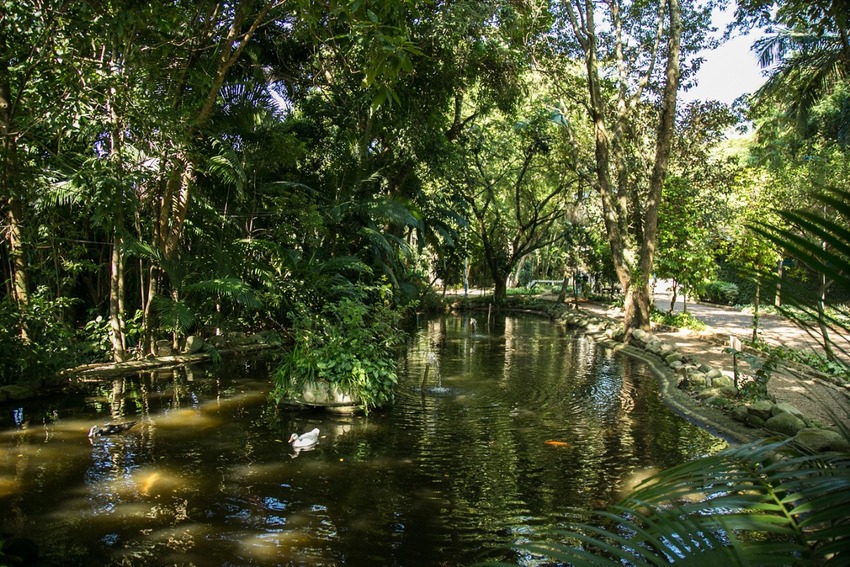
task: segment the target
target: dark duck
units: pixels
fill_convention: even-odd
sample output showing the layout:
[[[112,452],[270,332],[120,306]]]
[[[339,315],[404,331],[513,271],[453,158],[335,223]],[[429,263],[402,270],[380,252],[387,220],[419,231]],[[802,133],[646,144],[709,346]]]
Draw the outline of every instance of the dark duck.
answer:
[[[134,421],[116,424],[109,423],[101,427],[97,425],[92,426],[87,437],[92,438],[105,435],[112,435],[126,431],[133,427],[138,422]]]

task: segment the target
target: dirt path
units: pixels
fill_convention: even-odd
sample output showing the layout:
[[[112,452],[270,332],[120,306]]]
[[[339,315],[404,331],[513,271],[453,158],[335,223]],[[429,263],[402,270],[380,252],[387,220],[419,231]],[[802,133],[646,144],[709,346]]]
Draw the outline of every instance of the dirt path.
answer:
[[[697,360],[720,370],[726,375],[733,377],[733,357],[723,350],[728,346],[730,335],[746,341],[752,334],[752,315],[732,308],[695,303],[688,303],[687,310],[695,317],[708,325],[709,329],[700,333],[686,330],[670,331],[656,329],[652,332],[663,340],[675,343],[681,353],[693,355]],[[837,385],[828,380],[816,377],[809,373],[801,373],[786,367],[772,375],[769,384],[769,393],[778,400],[790,403],[809,416],[825,425],[834,425],[839,421],[850,427],[850,384]],[[798,350],[810,349],[820,352],[820,345],[802,329],[779,317],[767,316],[760,319],[760,338],[769,344],[779,345]],[[606,305],[589,302],[579,305],[598,316],[621,319],[622,311],[609,309]],[[662,289],[656,289],[656,306],[662,310],[670,306],[670,296]],[[676,312],[682,309],[681,301],[677,301]],[[741,363],[740,370],[745,371],[747,366]]]

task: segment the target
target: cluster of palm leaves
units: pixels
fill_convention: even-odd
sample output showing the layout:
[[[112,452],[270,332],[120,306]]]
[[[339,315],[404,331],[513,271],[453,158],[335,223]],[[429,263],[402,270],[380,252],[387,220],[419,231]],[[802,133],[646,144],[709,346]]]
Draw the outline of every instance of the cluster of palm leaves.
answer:
[[[826,214],[811,209],[785,210],[777,212],[784,223],[780,226],[756,226],[750,227],[775,244],[821,280],[824,293],[830,287],[850,288],[850,191],[831,190],[812,196],[821,211],[830,211]],[[813,333],[818,334],[827,356],[833,360],[850,359],[850,334],[846,333],[850,312],[846,306],[830,305],[828,310],[825,296],[814,305],[791,293],[785,301],[793,308],[784,312],[805,329],[814,328]],[[775,274],[761,274],[765,282],[776,278]]]
[[[782,441],[754,443],[736,447],[664,471],[650,479],[629,497],[609,511],[597,512],[593,523],[578,524],[555,534],[559,542],[529,544],[524,550],[573,565],[656,565],[680,562],[690,565],[795,565],[848,564],[850,553],[850,457],[847,453],[807,454]]]

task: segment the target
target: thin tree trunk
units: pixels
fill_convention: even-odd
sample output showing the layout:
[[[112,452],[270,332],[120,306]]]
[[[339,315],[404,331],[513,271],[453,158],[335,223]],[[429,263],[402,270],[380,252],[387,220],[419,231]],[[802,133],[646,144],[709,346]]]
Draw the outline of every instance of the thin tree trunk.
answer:
[[[673,315],[675,303],[678,298],[678,282],[674,279],[673,281],[672,292],[669,309],[668,310],[668,315]]]
[[[574,308],[578,310],[579,304],[579,275],[577,271],[573,271],[573,290]]]
[[[778,308],[782,306],[781,295],[782,281],[784,273],[784,265],[783,260],[782,258],[778,261],[777,272],[777,279],[775,291],[774,306]]]
[[[110,337],[114,362],[122,362],[126,360],[125,340],[122,322],[123,315],[122,311],[123,277],[123,264],[121,255],[122,239],[119,228],[117,226],[114,231],[110,268],[110,283],[109,318],[111,331]]]
[[[567,291],[569,283],[569,278],[565,272],[562,282],[560,291],[558,297],[556,301],[559,305],[565,303]]]
[[[159,290],[159,277],[160,271],[156,265],[151,264],[148,273],[148,288],[146,301],[144,305],[143,318],[143,337],[142,352],[156,355],[155,343],[153,333],[153,317],[152,308],[153,300],[156,296]]]
[[[23,204],[20,198],[14,196],[9,198],[7,202],[8,212],[7,216],[9,225],[8,229],[10,252],[12,258],[13,278],[13,298],[21,309],[25,309],[29,302],[28,287],[28,268],[24,252]]]
[[[6,233],[8,241],[11,278],[11,296],[21,314],[19,334],[25,342],[29,342],[29,334],[23,314],[26,310],[29,303],[28,268],[26,258],[23,222],[24,212],[24,205],[20,195],[20,189],[14,186],[18,181],[17,140],[12,125],[10,91],[7,79],[7,66],[3,61],[0,65],[0,115],[0,136],[2,136],[2,171],[0,171],[0,190],[6,201],[8,227]]]
[[[758,341],[758,333],[760,313],[760,279],[757,279],[756,284],[754,300],[754,310],[752,322],[752,335],[751,339],[754,344]]]
[[[110,338],[114,362],[122,362],[126,360],[126,339],[124,333],[123,291],[124,287],[123,245],[124,231],[122,196],[124,173],[122,151],[123,143],[122,120],[117,107],[116,88],[110,87],[106,103],[111,123],[109,160],[114,169],[114,174],[118,182],[118,192],[114,197],[116,204],[114,208],[113,233],[110,267],[109,304]],[[113,58],[109,68],[120,71],[123,65],[115,59],[121,51],[117,44],[113,49]]]
[[[179,352],[179,342],[180,338],[179,327],[176,320],[173,325],[172,334],[172,352],[176,354]],[[172,300],[175,305],[179,303],[180,297],[179,289],[173,287],[171,292]]]
[[[818,320],[818,324],[822,337],[822,343],[826,357],[830,361],[836,361],[836,356],[832,347],[829,325],[825,311],[826,301],[826,295],[831,283],[824,274],[821,274],[820,279],[818,305],[817,303]]]
[[[0,139],[2,154],[2,162],[0,172],[0,195],[6,200],[8,227],[6,232],[8,240],[12,281],[11,285],[12,297],[21,312],[25,310],[29,302],[28,289],[28,273],[24,245],[24,232],[23,227],[24,207],[20,194],[20,188],[15,185],[20,182],[19,173],[17,135],[13,121],[13,100],[9,77],[8,61],[4,58],[0,58]],[[25,324],[21,323],[21,337],[27,340],[28,336]],[[5,51],[7,46],[4,38],[0,37],[0,46]]]

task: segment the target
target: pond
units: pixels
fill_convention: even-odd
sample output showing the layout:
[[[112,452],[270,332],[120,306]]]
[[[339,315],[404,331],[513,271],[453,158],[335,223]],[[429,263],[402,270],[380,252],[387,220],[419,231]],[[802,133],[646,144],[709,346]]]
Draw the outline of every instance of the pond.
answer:
[[[364,417],[278,410],[267,402],[269,363],[258,359],[148,373],[87,383],[81,396],[3,406],[0,440],[0,509],[4,510],[0,531],[35,540],[47,564],[114,565],[465,565],[490,559],[535,565],[540,559],[512,549],[518,543],[547,539],[547,532],[617,500],[630,485],[658,469],[722,449],[725,443],[671,413],[661,402],[654,377],[645,363],[614,352],[588,338],[533,316],[501,316],[474,324],[467,316],[422,320],[402,360],[395,404]],[[130,431],[89,441],[86,435],[91,425],[136,420]],[[322,431],[315,449],[295,453],[286,442],[291,432]]]

